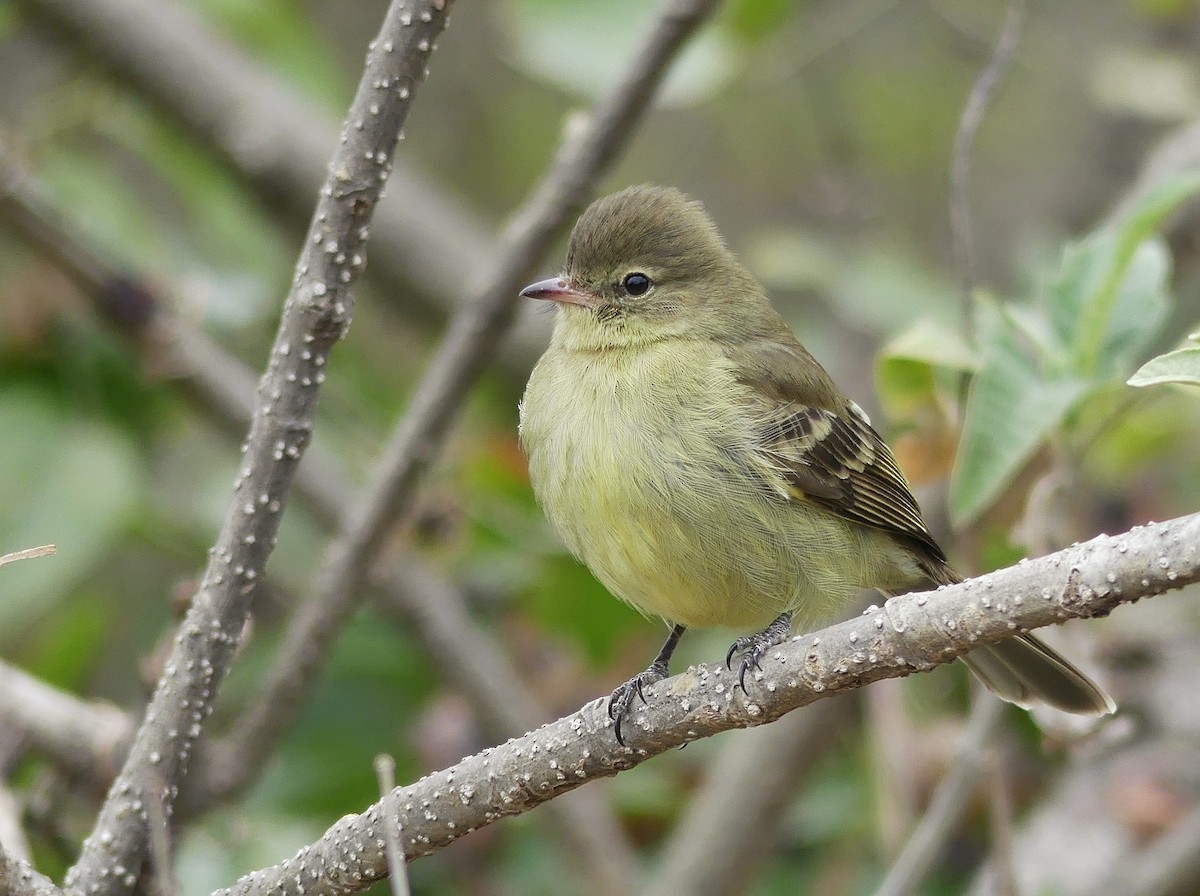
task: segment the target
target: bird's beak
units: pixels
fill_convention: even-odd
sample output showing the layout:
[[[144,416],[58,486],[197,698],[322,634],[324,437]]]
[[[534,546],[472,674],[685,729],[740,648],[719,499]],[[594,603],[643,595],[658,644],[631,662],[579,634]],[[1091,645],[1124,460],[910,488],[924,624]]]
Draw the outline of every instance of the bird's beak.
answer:
[[[596,297],[590,294],[570,287],[565,279],[556,277],[534,283],[524,288],[519,294],[523,297],[544,300],[549,300],[566,304],[573,304],[591,308],[598,304]]]

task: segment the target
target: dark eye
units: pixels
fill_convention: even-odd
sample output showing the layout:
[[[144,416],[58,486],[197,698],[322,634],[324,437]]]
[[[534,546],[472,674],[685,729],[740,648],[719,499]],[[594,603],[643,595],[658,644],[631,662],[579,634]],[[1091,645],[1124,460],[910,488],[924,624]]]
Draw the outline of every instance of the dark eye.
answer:
[[[626,275],[622,281],[622,286],[628,295],[635,297],[643,296],[649,289],[651,285],[650,279],[645,274],[638,272],[634,272]]]

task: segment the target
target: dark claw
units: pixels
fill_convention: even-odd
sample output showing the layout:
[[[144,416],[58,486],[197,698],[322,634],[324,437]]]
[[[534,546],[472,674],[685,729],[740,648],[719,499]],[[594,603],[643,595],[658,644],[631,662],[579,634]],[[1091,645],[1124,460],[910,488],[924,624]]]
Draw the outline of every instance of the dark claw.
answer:
[[[621,730],[622,722],[632,705],[635,694],[641,695],[642,685],[642,676],[646,673],[641,673],[614,690],[610,698],[608,709],[608,716],[613,720],[615,737],[621,746],[626,746]],[[645,702],[644,695],[641,699]]]
[[[655,659],[648,668],[620,686],[613,691],[608,704],[608,715],[614,723],[614,732],[619,745],[626,746],[621,731],[622,722],[632,706],[635,693],[644,705],[648,705],[644,692],[644,687],[665,679],[668,675],[669,660],[685,630],[685,625],[675,624]]]
[[[744,681],[746,673],[752,666],[761,669],[757,659],[752,653],[749,657],[744,658],[740,666],[739,677],[739,686],[745,694],[746,692],[745,681]]]
[[[626,746],[621,733],[621,723],[632,701],[630,690],[632,682],[628,682],[615,691],[610,699],[609,708],[609,716],[614,722],[614,730],[617,741],[622,746]],[[619,696],[617,691],[621,692]]]
[[[748,653],[744,656],[740,665],[739,676],[739,685],[745,694],[746,691],[744,678],[748,670],[753,669],[762,671],[760,660],[767,648],[757,644],[750,645]]]
[[[733,644],[727,653],[726,662],[727,668],[732,671],[731,661],[735,655],[742,654],[738,678],[739,686],[745,694],[745,676],[750,669],[762,671],[760,660],[768,650],[787,639],[791,624],[791,613],[784,613],[776,619],[763,631],[747,636],[739,637]]]
[[[614,690],[608,703],[608,716],[613,720],[616,739],[621,746],[626,746],[621,731],[622,722],[632,707],[635,697],[641,699],[643,704],[648,705],[644,692],[645,686],[653,684],[667,677],[666,669],[653,664],[651,667],[635,676]]]

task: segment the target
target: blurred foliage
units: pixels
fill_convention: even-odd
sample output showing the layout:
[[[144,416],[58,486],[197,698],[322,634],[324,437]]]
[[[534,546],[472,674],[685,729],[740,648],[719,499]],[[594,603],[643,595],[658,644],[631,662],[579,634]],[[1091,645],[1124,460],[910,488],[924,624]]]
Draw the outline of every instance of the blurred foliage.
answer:
[[[137,509],[142,486],[137,456],[127,435],[106,422],[72,421],[54,406],[53,398],[37,391],[13,388],[0,391],[0,432],[21,434],[21,438],[0,439],[0,468],[4,469],[6,487],[0,522],[0,543],[7,545],[57,543],[63,546],[52,563],[19,565],[5,571],[6,600],[0,606],[0,630],[19,631],[35,617],[52,614],[56,605],[97,565],[104,561],[114,542],[120,538]]]
[[[1127,379],[1134,364],[1158,333],[1172,303],[1167,291],[1171,265],[1165,245],[1152,237],[1166,216],[1200,189],[1200,179],[1189,176],[1155,190],[1127,218],[1067,247],[1057,272],[1049,277],[1032,304],[978,303],[976,346],[967,349],[952,333],[943,333],[936,322],[920,321],[886,348],[880,364],[881,394],[890,398],[893,411],[926,405],[947,406],[947,397],[936,393],[952,380],[937,370],[973,374],[949,494],[950,514],[960,525],[975,520],[1007,490],[1038,448],[1070,429],[1083,402],[1105,395]]]
[[[1200,9],[1192,0],[1083,0],[1030,6],[1014,65],[984,120],[973,159],[971,196],[978,254],[968,335],[946,218],[950,148],[964,101],[991,48],[1004,8],[991,2],[732,0],[689,52],[608,184],[671,182],[701,198],[809,347],[893,440],[935,527],[946,533],[944,487],[959,538],[946,537],[963,570],[987,568],[1100,531],[1184,513],[1199,505],[1200,350],[1181,340],[1200,320],[1195,212],[1185,203],[1196,181],[1180,180],[1117,221],[1102,224],[1160,139],[1200,112],[1193,58],[1200,47]],[[145,346],[119,339],[54,265],[14,235],[0,219],[0,553],[54,541],[58,555],[0,569],[0,655],[60,686],[136,708],[151,685],[159,655],[219,525],[238,461],[237,440],[198,412]],[[303,224],[256,194],[187,127],[8,8],[0,7],[0,119],[5,144],[91,245],[175,296],[177,311],[255,369],[263,363]],[[608,596],[554,539],[531,497],[514,431],[520,380],[497,370],[472,396],[465,419],[402,534],[469,592],[473,610],[508,648],[538,697],[556,714],[605,692],[651,658],[663,630]],[[376,796],[370,757],[393,752],[405,781],[489,744],[484,726],[414,635],[369,605],[342,636],[331,668],[265,777],[242,804],[210,814],[187,832],[178,868],[185,892],[206,892],[251,868],[275,862]],[[396,158],[489,223],[505,220],[540,175],[569,113],[584,107],[624,66],[653,8],[641,1],[514,0],[457,6]],[[746,893],[868,894],[891,858],[878,833],[881,790],[868,746],[880,721],[869,714],[796,793],[766,867],[746,884]],[[359,485],[416,383],[437,335],[407,319],[404,292],[376,278],[360,288],[353,330],[332,357],[317,436]],[[383,3],[193,0],[204,22],[326,113],[344,109]],[[564,852],[538,811],[476,833],[412,869],[418,893],[586,893],[563,873]],[[294,500],[268,571],[273,581],[218,706],[217,730],[252,696],[295,598],[305,596],[327,537],[301,500]],[[651,862],[729,736],[678,752],[603,783],[631,836]],[[913,798],[921,805],[950,755],[966,697],[963,677],[944,671],[905,683]],[[59,788],[57,804],[32,827],[45,871],[67,864],[94,811],[95,795]],[[681,648],[681,661],[716,660],[730,634],[698,634]],[[962,893],[974,862],[947,862],[928,893]],[[954,846],[973,861],[987,852],[986,822],[974,817]],[[48,765],[30,753],[13,774],[27,791],[54,779]],[[1018,780],[1025,799],[1034,799],[1056,762],[1041,756]],[[1065,487],[1069,500],[1038,503],[1048,482]],[[1038,742],[1025,728],[1012,749],[1033,755]]]
[[[510,58],[513,65],[540,79],[594,101],[628,67],[630,52],[635,46],[635,37],[647,28],[655,15],[655,7],[640,0],[610,0],[602,5],[583,0],[513,0],[509,22],[512,32]],[[692,105],[709,97],[732,77],[735,53],[729,45],[730,29],[712,27],[692,41],[679,57],[661,91],[661,103],[673,105]],[[738,21],[744,30],[756,27],[744,14]]]

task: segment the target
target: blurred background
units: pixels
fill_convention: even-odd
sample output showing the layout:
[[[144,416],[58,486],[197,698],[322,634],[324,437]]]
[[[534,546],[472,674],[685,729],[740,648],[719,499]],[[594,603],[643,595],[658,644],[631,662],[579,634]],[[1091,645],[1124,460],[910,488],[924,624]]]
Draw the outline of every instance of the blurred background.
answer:
[[[253,372],[263,366],[319,180],[385,3],[326,0],[200,0],[147,7],[144,29],[101,25],[107,4],[16,1],[0,8],[0,554],[52,541],[59,553],[0,571],[0,656],[65,691],[138,712],[224,514],[244,429],[195,383],[158,324],[195,334]],[[762,280],[803,341],[892,441],[956,567],[973,573],[1200,506],[1200,403],[1184,389],[1129,390],[1120,385],[1144,359],[1178,345],[1200,322],[1196,217],[1185,209],[1164,227],[1170,253],[1152,333],[991,490],[948,522],[946,483],[964,420],[959,373],[975,369],[988,324],[964,315],[964,267],[955,257],[948,206],[954,137],[971,87],[990,58],[1006,9],[986,0],[731,0],[688,49],[603,191],[642,181],[674,184],[704,201],[734,249]],[[315,444],[344,500],[364,481],[453,310],[463,304],[498,249],[494,238],[543,173],[571,117],[612,84],[654,15],[645,0],[511,0],[456,6],[406,128],[348,336],[331,358]],[[970,160],[974,308],[1037,305],[1070,243],[1116,217],[1155,166],[1200,158],[1200,4],[1186,0],[1065,0],[1028,6],[1012,62],[982,120]],[[1200,701],[1196,601],[1177,593],[1054,635],[1110,686],[1125,712],[1090,735],[1010,710],[988,728],[978,788],[917,893],[993,892],[978,868],[1005,842],[994,866],[1044,893],[1093,893],[1174,835],[1200,857]],[[388,555],[411,551],[465,595],[471,615],[501,646],[548,721],[610,690],[651,659],[664,630],[608,596],[556,541],[532,499],[516,437],[516,402],[549,330],[548,310],[531,307],[480,386]],[[404,783],[517,732],[497,733],[423,638],[386,602],[368,602],[346,627],[320,685],[263,775],[241,799],[198,818],[181,833],[178,872],[184,892],[205,892],[285,856],[378,796],[370,759],[390,751]],[[758,785],[779,804],[756,810],[757,845],[728,876],[674,892],[871,894],[957,755],[970,704],[961,668],[875,686],[797,734],[787,758],[757,764]],[[727,734],[592,785],[632,848],[631,891],[668,873],[688,814],[733,749],[752,750],[760,731]],[[418,893],[597,893],[599,884],[574,867],[544,808],[475,833],[410,869]],[[217,731],[251,698],[295,602],[307,592],[329,536],[329,515],[300,496],[292,502],[246,644],[218,704]],[[10,729],[0,759],[39,867],[55,876],[71,862],[100,798]],[[686,638],[676,666],[721,658],[733,633],[704,631]],[[160,74],[192,57],[228,79]],[[914,333],[949,334],[938,351],[908,352]],[[913,400],[912,358],[939,369]],[[1200,877],[1176,876],[1161,893],[1200,893]],[[562,249],[544,259],[539,277],[556,272]]]

